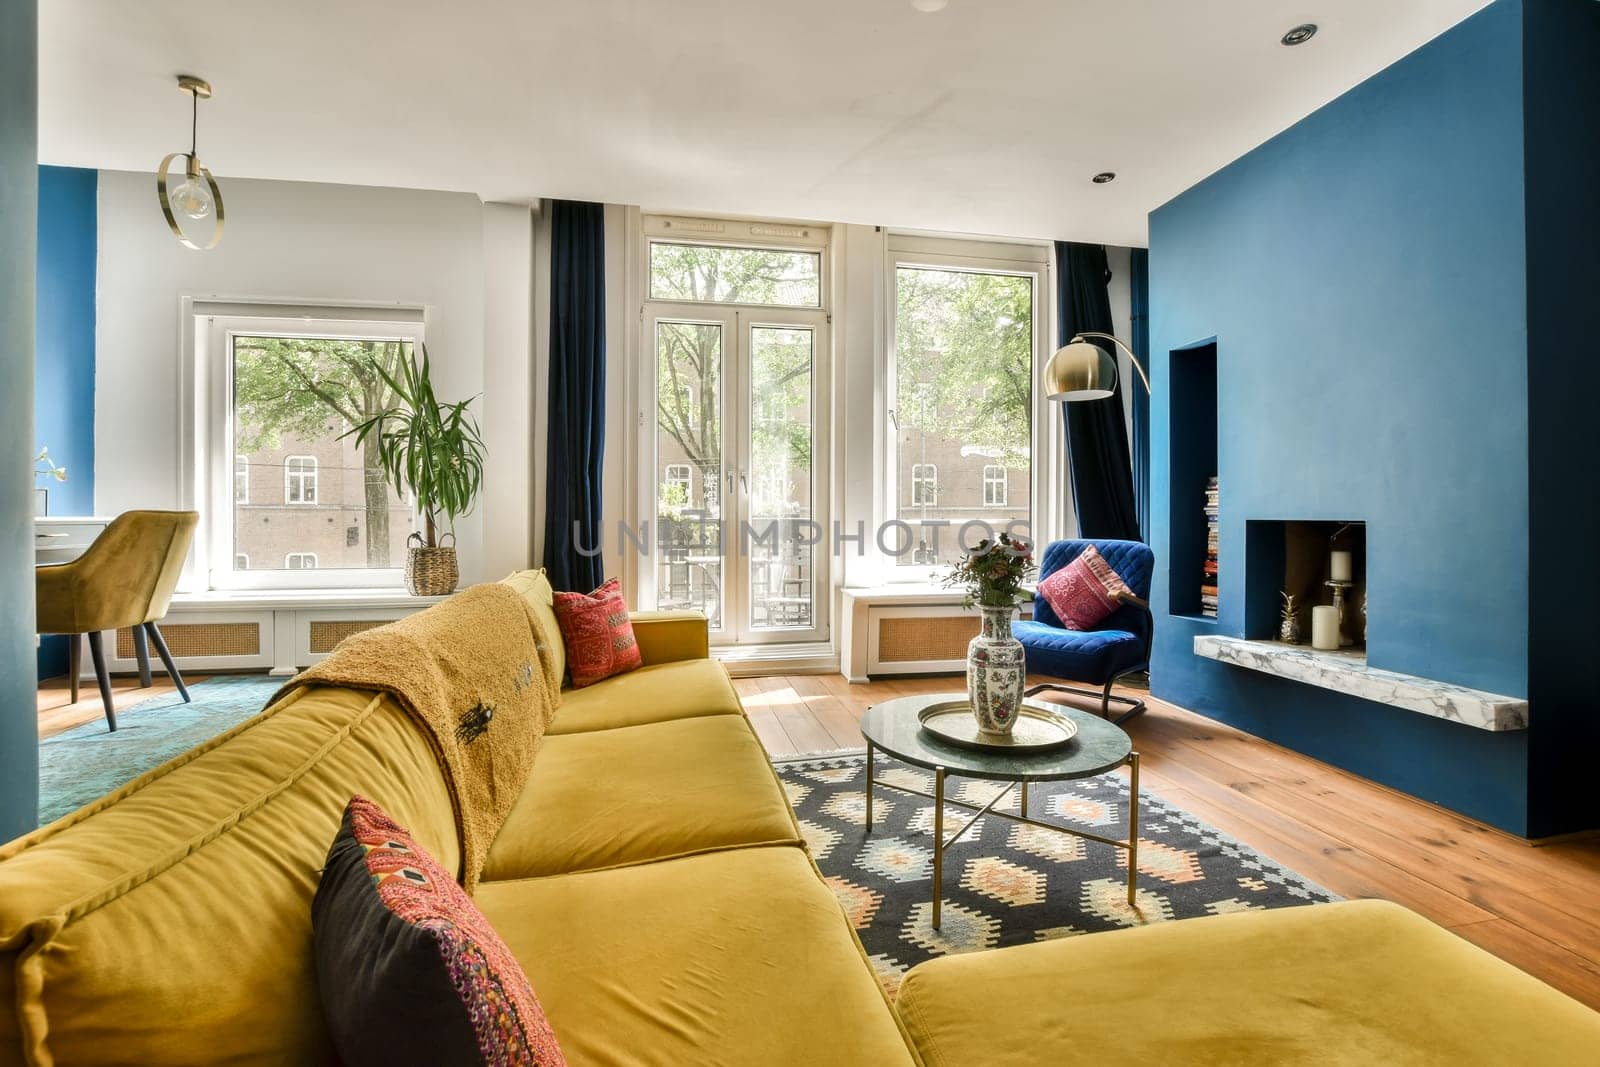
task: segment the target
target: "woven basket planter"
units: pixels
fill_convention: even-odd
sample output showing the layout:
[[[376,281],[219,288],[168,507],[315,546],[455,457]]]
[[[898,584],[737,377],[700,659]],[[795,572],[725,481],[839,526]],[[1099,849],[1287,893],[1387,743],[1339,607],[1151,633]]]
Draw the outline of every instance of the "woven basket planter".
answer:
[[[424,545],[419,534],[413,533],[408,541],[408,548],[404,571],[406,589],[414,596],[443,596],[453,592],[460,580],[456,549],[453,544],[431,547]]]

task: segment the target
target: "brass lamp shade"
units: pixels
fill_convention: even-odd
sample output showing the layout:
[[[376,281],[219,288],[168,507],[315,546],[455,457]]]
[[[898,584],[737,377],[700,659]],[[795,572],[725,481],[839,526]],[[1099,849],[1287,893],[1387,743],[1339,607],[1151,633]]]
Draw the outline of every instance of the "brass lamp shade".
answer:
[[[1048,400],[1072,402],[1108,398],[1113,395],[1118,379],[1117,362],[1113,355],[1096,345],[1086,341],[1077,340],[1058,349],[1047,364],[1043,378],[1044,391]]]

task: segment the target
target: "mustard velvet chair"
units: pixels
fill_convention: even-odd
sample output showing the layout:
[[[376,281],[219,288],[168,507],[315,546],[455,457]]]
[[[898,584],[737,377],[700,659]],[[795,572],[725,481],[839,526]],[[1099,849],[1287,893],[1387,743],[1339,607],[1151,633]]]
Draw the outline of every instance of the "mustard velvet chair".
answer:
[[[118,728],[102,641],[102,631],[131,627],[142,687],[152,686],[147,639],[153,642],[168,673],[186,703],[192,699],[155,623],[165,616],[199,519],[196,511],[129,511],[115,518],[79,558],[68,563],[36,568],[37,632],[68,636],[71,700],[77,702],[81,654],[79,635],[87,634],[109,730]]]

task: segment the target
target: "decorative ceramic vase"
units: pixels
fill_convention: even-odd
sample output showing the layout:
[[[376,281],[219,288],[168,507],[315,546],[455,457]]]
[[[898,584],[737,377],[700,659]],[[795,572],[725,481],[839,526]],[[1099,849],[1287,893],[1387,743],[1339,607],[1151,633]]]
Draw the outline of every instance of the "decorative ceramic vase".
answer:
[[[969,644],[967,659],[968,696],[981,736],[1009,738],[1022,702],[1026,670],[1024,646],[1012,635],[1011,624],[1016,612],[1015,606],[981,606],[982,628]]]

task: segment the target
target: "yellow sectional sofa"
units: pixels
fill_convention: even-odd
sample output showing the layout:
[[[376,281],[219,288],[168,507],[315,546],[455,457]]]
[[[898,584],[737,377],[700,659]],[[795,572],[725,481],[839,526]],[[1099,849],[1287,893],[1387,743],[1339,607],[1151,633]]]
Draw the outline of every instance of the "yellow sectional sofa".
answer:
[[[1208,919],[929,962],[906,976],[897,1011],[886,999],[843,912],[806,852],[791,810],[723,668],[708,657],[703,617],[639,613],[634,619],[645,667],[564,696],[526,784],[489,851],[475,899],[526,968],[570,1064],[767,1065],[1027,1064],[1081,1062],[1422,1062],[1436,1049],[1489,1062],[1521,1039],[1558,1058],[1583,1041],[1600,1048],[1600,1025],[1587,1009],[1399,909],[1354,904]],[[0,1065],[334,1063],[313,967],[310,904],[321,865],[351,793],[372,797],[448,868],[462,857],[447,787],[422,732],[392,698],[343,688],[299,689],[248,722],[53,825],[0,849]],[[547,655],[561,657],[546,583],[532,573],[507,579],[532,605]],[[1432,1029],[1452,1026],[1465,1035],[1445,1042]]]

